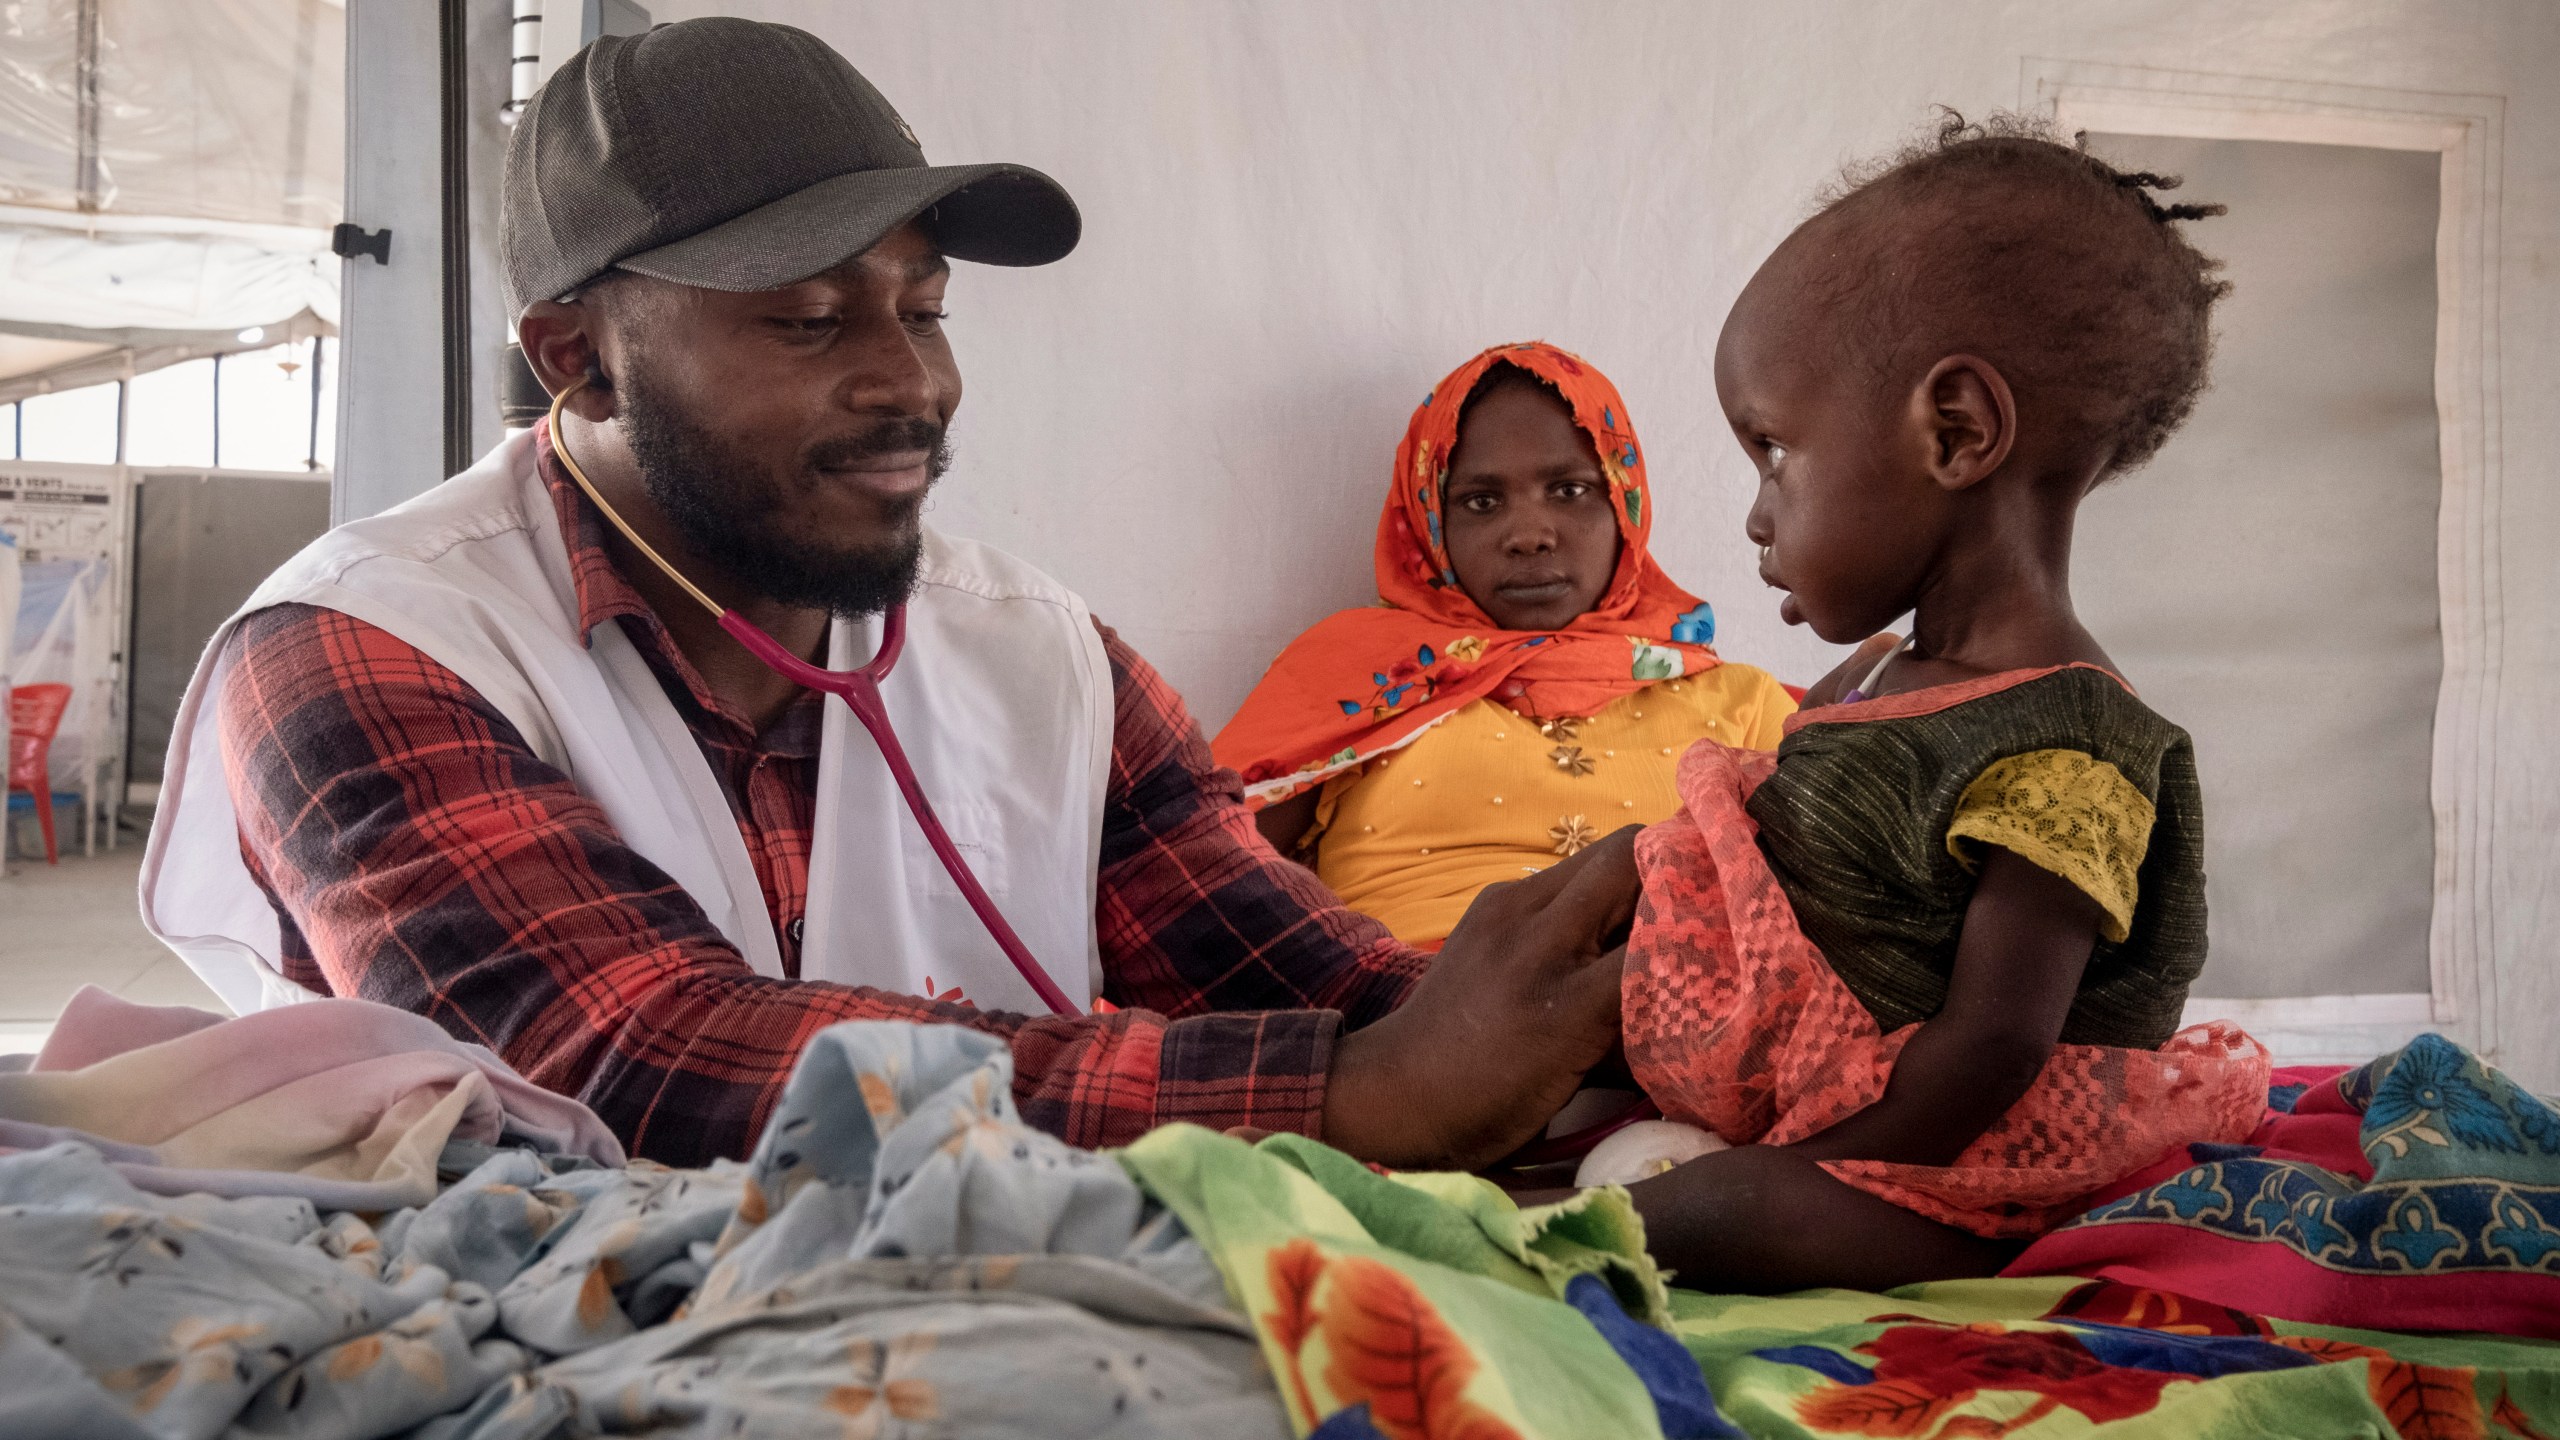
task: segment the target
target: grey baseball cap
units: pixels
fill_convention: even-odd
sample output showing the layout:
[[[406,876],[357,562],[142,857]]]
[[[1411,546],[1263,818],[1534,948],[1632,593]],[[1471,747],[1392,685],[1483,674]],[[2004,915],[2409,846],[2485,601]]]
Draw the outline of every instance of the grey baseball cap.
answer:
[[[515,315],[536,301],[558,298],[615,267],[710,290],[774,289],[824,271],[868,249],[894,228],[920,217],[950,258],[1015,267],[1048,263],[1069,254],[1080,236],[1080,216],[1062,186],[1036,170],[1013,164],[929,165],[908,124],[842,56],[814,36],[789,26],[716,16],[661,26],[641,35],[601,37],[561,65],[527,107],[511,135],[505,166],[501,245]]]

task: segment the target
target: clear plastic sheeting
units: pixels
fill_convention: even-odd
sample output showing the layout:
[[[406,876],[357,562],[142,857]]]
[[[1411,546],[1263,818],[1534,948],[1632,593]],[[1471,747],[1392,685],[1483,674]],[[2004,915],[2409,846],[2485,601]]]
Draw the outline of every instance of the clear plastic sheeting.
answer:
[[[87,796],[116,793],[109,777],[121,773],[123,721],[121,703],[126,605],[125,560],[130,548],[131,478],[121,467],[0,462],[0,530],[8,531],[22,560],[22,594],[11,631],[0,638],[11,654],[7,664],[13,684],[64,683],[73,687],[71,702],[49,755],[54,788]]]
[[[0,5],[0,203],[71,212],[322,228],[340,219],[343,176],[345,13],[329,0],[8,0]]]
[[[82,791],[97,767],[110,758],[114,728],[113,597],[109,591],[110,562],[92,558],[24,562],[8,670],[13,686],[60,682],[72,686],[72,697],[48,756],[52,784],[63,792]]]
[[[5,637],[9,643],[0,647],[0,697],[5,697],[14,684],[15,628],[23,581],[20,547],[13,536],[0,531],[0,637]],[[0,716],[0,727],[5,727],[5,718]]]
[[[80,42],[85,7],[76,0],[0,3],[0,201],[79,211],[82,188],[95,189],[94,166],[84,188],[79,87],[84,49]]]
[[[22,401],[17,421],[22,460],[89,465],[111,465],[116,459],[118,420],[115,385],[103,383],[31,396]],[[9,487],[13,477],[0,470],[0,487]],[[8,512],[0,509],[0,524],[7,523]]]

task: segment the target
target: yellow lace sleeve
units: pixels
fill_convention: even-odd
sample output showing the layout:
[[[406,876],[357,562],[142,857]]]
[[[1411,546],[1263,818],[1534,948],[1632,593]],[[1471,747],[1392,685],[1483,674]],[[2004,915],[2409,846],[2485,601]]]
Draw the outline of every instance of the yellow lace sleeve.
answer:
[[[2012,756],[1994,763],[1970,784],[1959,801],[1945,840],[1950,852],[1970,870],[1978,863],[1971,847],[1985,844],[2008,850],[2073,883],[2101,905],[2106,917],[2101,933],[2111,942],[2125,941],[2139,896],[2138,875],[2157,816],[2153,803],[2113,765],[2081,751],[2055,749]]]

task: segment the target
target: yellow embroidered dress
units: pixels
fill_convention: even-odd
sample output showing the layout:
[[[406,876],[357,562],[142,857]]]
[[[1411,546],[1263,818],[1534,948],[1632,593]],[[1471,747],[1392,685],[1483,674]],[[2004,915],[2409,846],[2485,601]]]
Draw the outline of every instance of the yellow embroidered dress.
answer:
[[[1325,782],[1310,838],[1301,848],[1322,879],[1355,909],[1379,919],[1408,944],[1435,945],[1445,938],[1480,889],[1542,868],[1620,827],[1656,823],[1678,808],[1674,779],[1678,756],[1700,738],[1763,751],[1775,747],[1795,703],[1774,679],[1752,666],[1728,663],[1698,674],[1658,683],[1617,698],[1587,718],[1527,719],[1490,698],[1469,703],[1392,753]]]

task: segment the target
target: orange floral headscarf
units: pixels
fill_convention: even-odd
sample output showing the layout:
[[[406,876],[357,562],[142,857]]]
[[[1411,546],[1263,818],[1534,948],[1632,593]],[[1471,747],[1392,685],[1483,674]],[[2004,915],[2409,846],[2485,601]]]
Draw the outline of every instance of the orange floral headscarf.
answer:
[[[1541,341],[1489,348],[1444,379],[1415,411],[1399,449],[1373,552],[1380,607],[1341,612],[1312,627],[1284,650],[1213,745],[1218,762],[1241,771],[1256,809],[1390,750],[1476,699],[1489,697],[1530,717],[1587,716],[1628,692],[1717,665],[1712,609],[1668,579],[1648,552],[1653,503],[1642,455],[1623,401],[1607,378],[1577,357]],[[1459,583],[1443,542],[1443,483],[1464,407],[1490,369],[1514,366],[1548,383],[1567,403],[1601,460],[1622,542],[1613,580],[1596,605],[1558,632],[1499,630]]]

